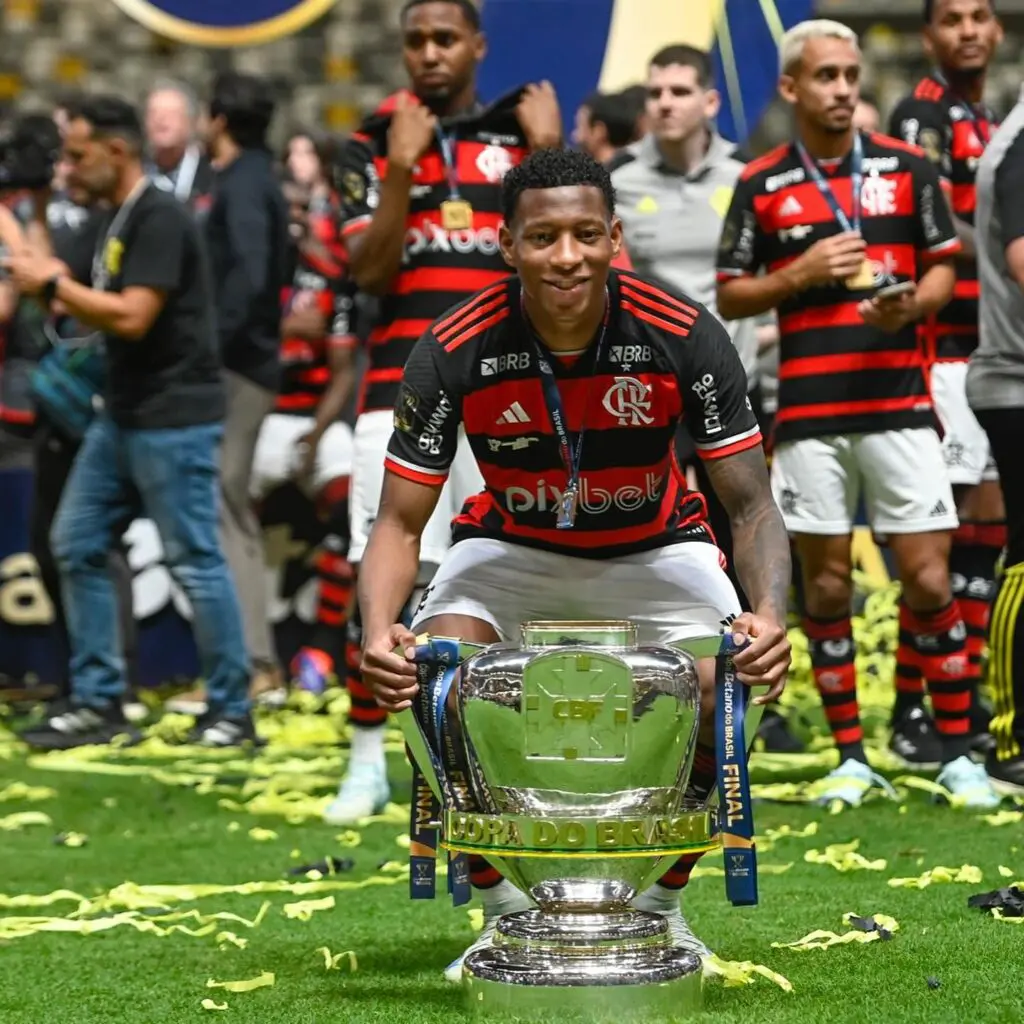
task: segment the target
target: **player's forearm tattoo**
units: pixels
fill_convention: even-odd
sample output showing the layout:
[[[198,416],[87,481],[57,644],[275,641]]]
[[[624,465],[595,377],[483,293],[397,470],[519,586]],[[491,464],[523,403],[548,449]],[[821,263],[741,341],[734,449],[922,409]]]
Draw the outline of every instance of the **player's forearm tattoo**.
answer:
[[[772,497],[764,454],[758,447],[722,459],[709,461],[706,466],[716,493],[729,513],[733,536],[734,562],[737,575],[754,611],[772,614],[780,624],[785,622],[791,578],[791,562],[789,540],[780,512]]]

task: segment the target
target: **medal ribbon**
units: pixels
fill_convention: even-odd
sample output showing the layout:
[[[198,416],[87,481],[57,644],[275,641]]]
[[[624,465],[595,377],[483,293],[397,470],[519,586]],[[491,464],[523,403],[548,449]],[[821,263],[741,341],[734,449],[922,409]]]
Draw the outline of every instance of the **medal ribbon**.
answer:
[[[797,152],[807,174],[816,185],[842,229],[847,232],[861,232],[861,195],[863,180],[863,148],[860,133],[855,133],[851,158],[851,167],[852,217],[848,217],[836,198],[833,189],[822,173],[817,163],[811,157],[802,143],[798,141],[796,145]]]
[[[974,132],[983,147],[987,147],[991,137],[991,127],[982,128],[982,124],[975,106],[967,100],[956,96],[945,77],[940,72],[936,72],[933,76],[966,111]],[[989,120],[987,110],[984,117]]]
[[[531,336],[537,355],[538,369],[547,411],[558,442],[561,460],[566,471],[567,481],[555,527],[562,529],[573,528],[575,515],[575,503],[578,497],[580,469],[586,425],[582,423],[574,447],[571,443],[562,399],[550,361],[550,353],[537,338],[536,332],[531,329]],[[594,369],[599,365],[603,352],[610,315],[610,303],[606,295],[606,308],[598,340],[594,352]],[[524,319],[528,319],[520,301]]]
[[[715,724],[719,797],[719,821],[725,864],[726,895],[734,906],[749,906],[758,904],[757,867],[752,806],[747,765],[747,745],[744,727],[744,721],[748,691],[737,679],[733,659],[746,645],[738,645],[728,632],[723,638],[719,654],[716,659],[716,691]]]
[[[454,132],[446,134],[438,123],[436,132],[447,179],[450,199],[457,202],[461,201],[458,179],[457,154],[456,148],[457,140]]]

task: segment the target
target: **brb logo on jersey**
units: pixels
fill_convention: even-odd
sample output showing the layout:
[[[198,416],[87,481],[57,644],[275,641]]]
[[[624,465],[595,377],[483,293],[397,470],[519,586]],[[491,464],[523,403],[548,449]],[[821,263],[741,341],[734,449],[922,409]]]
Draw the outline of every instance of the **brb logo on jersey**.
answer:
[[[334,4],[336,0],[248,0],[232,3],[211,3],[207,0],[115,0],[116,4],[131,17],[159,35],[190,44],[224,48],[256,45],[296,33],[326,13]]]

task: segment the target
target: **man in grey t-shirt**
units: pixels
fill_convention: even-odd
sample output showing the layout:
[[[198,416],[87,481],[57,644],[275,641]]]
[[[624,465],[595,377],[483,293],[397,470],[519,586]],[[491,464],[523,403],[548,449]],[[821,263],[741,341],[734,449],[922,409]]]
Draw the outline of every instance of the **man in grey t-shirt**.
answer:
[[[1019,101],[990,142],[978,165],[975,225],[980,295],[980,340],[970,360],[966,387],[969,404],[986,433],[998,469],[1006,508],[1007,538],[1004,573],[991,616],[989,672],[996,708],[991,728],[998,744],[986,767],[999,790],[1024,794],[1024,556],[1024,475],[1020,467],[1020,448],[1024,435],[1024,202],[1024,89]]]

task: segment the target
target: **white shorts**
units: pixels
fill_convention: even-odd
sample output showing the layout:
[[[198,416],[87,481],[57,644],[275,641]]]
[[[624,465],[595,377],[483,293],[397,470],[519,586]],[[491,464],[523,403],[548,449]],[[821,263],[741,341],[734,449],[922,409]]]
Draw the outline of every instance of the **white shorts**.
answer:
[[[638,639],[644,643],[663,643],[721,632],[727,620],[741,612],[736,593],[721,564],[721,554],[713,544],[692,541],[614,559],[586,559],[483,538],[462,540],[450,549],[424,595],[414,617],[414,631],[431,618],[447,614],[473,617],[488,622],[505,641],[519,641],[519,625],[530,620],[592,620],[629,619],[638,625]]]
[[[365,550],[371,528],[377,516],[384,477],[384,460],[393,429],[393,412],[386,410],[377,410],[361,414],[357,419],[354,434],[354,459],[350,503],[350,526],[351,542],[348,557],[351,564],[359,564]],[[422,564],[439,565],[450,545],[451,520],[461,512],[465,499],[483,491],[484,483],[468,441],[461,432],[456,456],[434,512],[422,534],[420,556]]]
[[[772,490],[790,534],[837,536],[851,533],[862,490],[870,525],[877,535],[895,535],[954,530],[959,526],[953,495],[937,433],[931,427],[796,440],[779,444],[774,451],[771,469]]]
[[[250,487],[250,494],[254,500],[260,500],[294,475],[298,456],[296,446],[298,440],[312,430],[315,422],[312,418],[292,416],[272,413],[263,419],[255,450]],[[313,498],[329,481],[350,476],[353,464],[353,440],[351,427],[344,423],[338,422],[331,425],[324,433],[318,446],[311,485]]]
[[[931,370],[931,391],[934,404],[944,430],[942,446],[948,474],[953,485],[976,485],[983,481],[998,481],[998,473],[990,451],[987,435],[969,406],[966,394],[967,361],[936,363]]]

